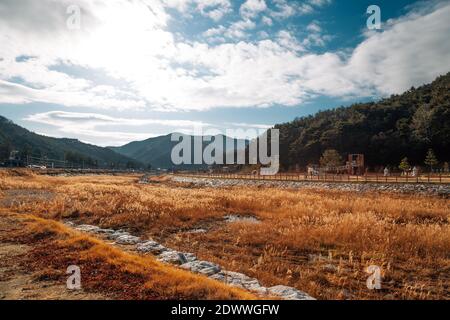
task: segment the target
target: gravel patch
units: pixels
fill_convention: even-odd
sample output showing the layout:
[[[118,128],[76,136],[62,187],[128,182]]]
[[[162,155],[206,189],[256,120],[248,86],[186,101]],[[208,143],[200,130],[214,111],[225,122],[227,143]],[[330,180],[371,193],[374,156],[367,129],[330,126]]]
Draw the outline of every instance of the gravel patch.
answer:
[[[450,184],[407,184],[393,183],[387,184],[379,183],[346,183],[336,182],[332,183],[322,182],[306,182],[284,181],[270,181],[250,180],[228,179],[205,178],[201,178],[174,176],[173,181],[177,182],[194,184],[200,186],[204,186],[217,188],[233,186],[268,187],[275,187],[289,189],[315,189],[338,190],[358,192],[368,192],[375,191],[405,193],[412,193],[434,195],[442,196],[446,198],[450,196]]]

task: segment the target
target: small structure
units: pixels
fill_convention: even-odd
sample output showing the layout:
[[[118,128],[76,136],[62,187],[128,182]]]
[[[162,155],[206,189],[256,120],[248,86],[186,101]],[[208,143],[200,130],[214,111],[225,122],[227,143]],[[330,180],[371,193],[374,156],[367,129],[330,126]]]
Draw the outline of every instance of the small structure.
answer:
[[[365,166],[364,155],[362,154],[350,154],[348,157],[347,166],[349,176],[350,175],[363,175],[365,171]]]
[[[319,176],[320,174],[320,169],[318,165],[309,165],[307,168],[307,172],[308,176]]]
[[[5,162],[7,166],[12,167],[19,167],[23,165],[19,154],[19,151],[15,150],[12,150],[9,156],[7,161]]]
[[[411,176],[413,177],[417,177],[418,175],[418,168],[415,166],[412,170]]]

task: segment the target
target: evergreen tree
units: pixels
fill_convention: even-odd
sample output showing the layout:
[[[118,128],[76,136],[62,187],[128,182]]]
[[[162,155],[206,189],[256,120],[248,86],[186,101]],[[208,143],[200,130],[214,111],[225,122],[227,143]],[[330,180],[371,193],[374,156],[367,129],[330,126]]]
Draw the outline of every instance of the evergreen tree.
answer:
[[[320,162],[321,166],[326,167],[337,167],[341,165],[342,163],[342,159],[338,152],[339,151],[337,151],[333,149],[327,149],[323,154],[320,160]]]
[[[426,156],[425,161],[424,163],[430,167],[430,171],[432,172],[433,170],[433,166],[437,165],[438,163],[438,161],[435,155],[433,150],[431,149],[429,149]]]
[[[446,162],[444,164],[444,171],[445,173],[449,173],[449,164],[450,163]]]

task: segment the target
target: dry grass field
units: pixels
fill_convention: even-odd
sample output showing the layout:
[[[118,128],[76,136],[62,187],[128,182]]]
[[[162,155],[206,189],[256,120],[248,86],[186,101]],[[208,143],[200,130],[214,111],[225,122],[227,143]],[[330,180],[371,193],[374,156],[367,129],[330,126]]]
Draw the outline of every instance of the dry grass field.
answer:
[[[241,272],[258,279],[265,286],[283,284],[295,287],[319,299],[450,299],[450,204],[448,200],[435,197],[382,193],[356,193],[327,190],[294,190],[240,187],[218,188],[197,187],[173,183],[169,180],[147,185],[137,184],[139,176],[88,176],[58,177],[40,176],[24,171],[8,172],[0,170],[0,205],[3,212],[39,217],[39,223],[69,219],[78,223],[87,223],[109,228],[125,228],[144,238],[152,238],[172,248],[194,253],[201,259],[215,262],[232,271]],[[184,287],[187,276],[183,274],[176,285],[179,290],[172,295],[188,298],[251,298],[238,291],[229,291],[225,286],[209,281],[190,287]],[[382,290],[368,290],[366,267],[376,265],[382,269]],[[96,244],[83,250],[105,260],[116,260],[121,253]],[[256,218],[258,221],[239,221],[231,223],[224,221],[227,215]],[[146,267],[142,261],[131,261],[142,276]],[[147,288],[157,288],[164,282],[150,283],[147,278]],[[130,262],[131,257],[120,257],[121,267]],[[151,291],[161,293],[176,289],[167,287]],[[202,233],[191,231],[204,228]]]

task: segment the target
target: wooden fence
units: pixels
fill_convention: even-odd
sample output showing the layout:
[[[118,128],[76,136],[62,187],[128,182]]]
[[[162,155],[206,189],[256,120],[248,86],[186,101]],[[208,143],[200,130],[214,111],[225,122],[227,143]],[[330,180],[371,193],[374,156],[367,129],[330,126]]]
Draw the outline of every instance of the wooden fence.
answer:
[[[420,175],[416,177],[409,176],[393,175],[386,177],[382,175],[372,174],[368,174],[363,176],[343,175],[337,175],[327,174],[319,175],[295,174],[285,173],[269,176],[247,174],[215,173],[177,173],[176,175],[196,178],[219,179],[255,180],[258,181],[277,181],[300,182],[328,182],[351,183],[400,183],[423,184],[450,184],[450,175],[446,174],[440,174]]]

